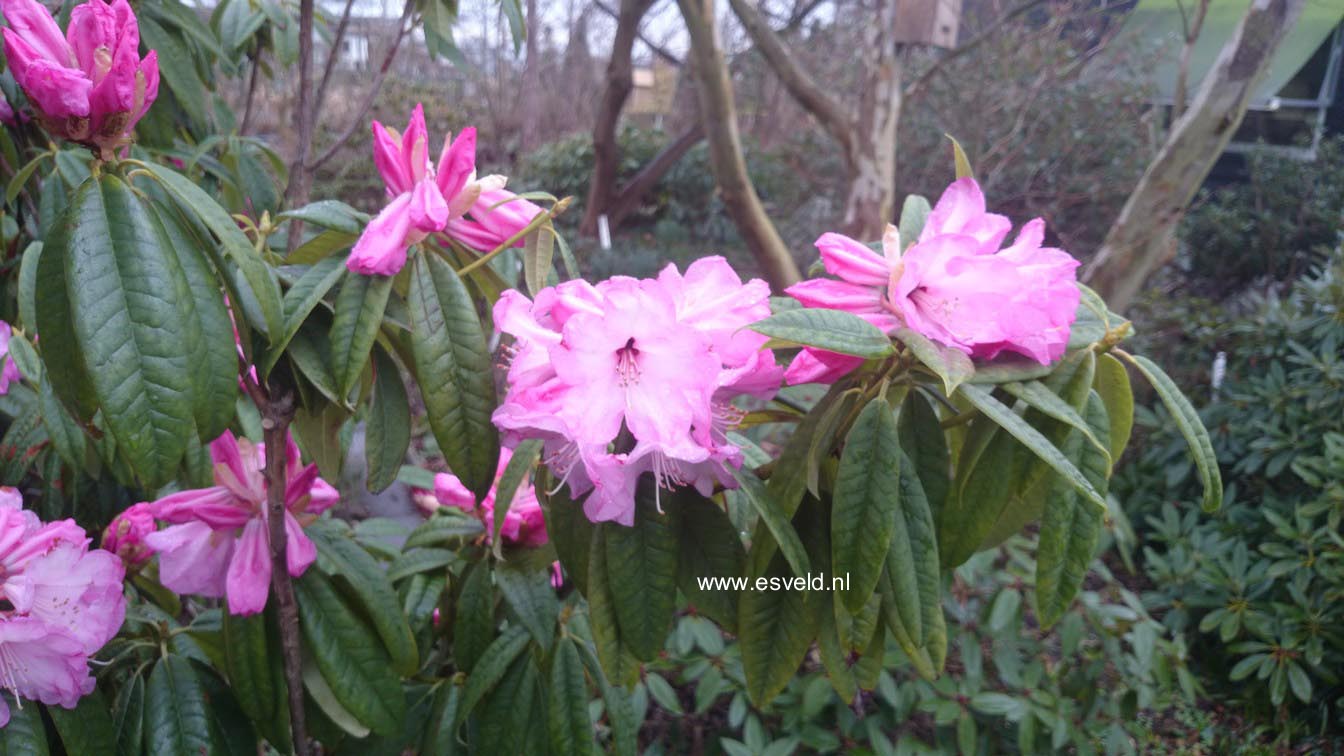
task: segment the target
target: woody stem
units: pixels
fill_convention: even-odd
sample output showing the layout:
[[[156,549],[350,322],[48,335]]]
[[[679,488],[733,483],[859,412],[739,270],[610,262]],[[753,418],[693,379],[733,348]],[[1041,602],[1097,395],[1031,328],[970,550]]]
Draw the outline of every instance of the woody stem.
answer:
[[[259,407],[262,412],[265,447],[265,464],[264,473],[266,481],[269,537],[272,565],[271,575],[272,591],[277,602],[284,674],[287,686],[292,736],[295,756],[309,756],[310,750],[306,736],[298,612],[293,586],[287,565],[287,535],[285,526],[287,469],[288,429],[294,415],[294,401],[292,392],[272,390]]]

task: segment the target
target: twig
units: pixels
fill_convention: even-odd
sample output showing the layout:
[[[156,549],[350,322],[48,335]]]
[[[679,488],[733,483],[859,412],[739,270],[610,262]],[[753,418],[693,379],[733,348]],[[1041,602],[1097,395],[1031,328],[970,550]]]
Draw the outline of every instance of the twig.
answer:
[[[262,407],[265,448],[265,473],[267,493],[267,513],[271,558],[271,583],[277,603],[284,672],[288,693],[292,738],[296,756],[308,756],[309,752],[305,723],[301,652],[299,642],[299,622],[295,595],[287,564],[286,504],[287,435],[294,413],[293,394],[284,392],[270,396]]]
[[[313,30],[314,0],[300,0],[299,13],[299,50],[298,115],[297,121],[298,143],[289,168],[289,175],[285,193],[286,205],[293,207],[307,202],[309,189],[309,173],[305,168],[311,148],[315,115],[311,103],[313,47],[312,38]],[[288,248],[294,250],[302,237],[302,222],[296,222],[289,225]]]
[[[346,33],[352,11],[354,0],[347,0],[331,42],[331,48],[324,67],[323,75],[316,91],[314,106],[315,113],[320,113],[323,107],[330,79],[339,60],[342,42]]]
[[[998,32],[1001,27],[1032,9],[1042,4],[1046,0],[1027,0],[1026,2],[998,18],[965,43],[958,46],[939,59],[906,86],[902,96],[907,100],[917,96],[944,65],[966,54],[985,42]]]
[[[252,58],[252,65],[245,102],[244,115],[239,130],[240,135],[247,135],[249,131],[253,114],[254,99],[259,77],[260,63],[260,49],[256,49]]]
[[[641,30],[636,30],[636,37],[652,50],[654,54],[674,66],[679,67],[683,65],[682,59],[669,51],[665,47],[649,37]],[[594,6],[614,19],[619,19],[619,12],[609,4],[601,0],[594,0]]]
[[[315,171],[336,155],[341,148],[364,122],[375,101],[403,40],[408,34],[407,21],[413,14],[415,3],[407,0],[403,13],[399,21],[396,35],[357,113],[344,130],[324,152],[305,167],[309,171]]]

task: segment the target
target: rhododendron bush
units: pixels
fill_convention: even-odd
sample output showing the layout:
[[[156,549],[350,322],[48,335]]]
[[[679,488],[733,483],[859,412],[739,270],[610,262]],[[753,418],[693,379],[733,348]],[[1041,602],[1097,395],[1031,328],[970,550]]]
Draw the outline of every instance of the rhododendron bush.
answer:
[[[889,639],[923,678],[938,679],[948,658],[942,599],[955,566],[1035,524],[1036,618],[1047,628],[1070,610],[1106,517],[1108,482],[1133,425],[1132,373],[1151,382],[1193,451],[1211,509],[1223,498],[1207,435],[1192,408],[1158,366],[1121,348],[1132,327],[1076,279],[1077,259],[1047,244],[1044,223],[995,215],[961,154],[941,198],[909,197],[881,239],[853,239],[818,228],[816,275],[779,293],[711,252],[651,277],[585,281],[553,222],[567,200],[510,190],[507,178],[478,171],[476,148],[487,132],[429,133],[425,113],[449,104],[417,104],[403,129],[374,120],[372,162],[387,188],[385,206],[371,218],[336,200],[260,214],[208,149],[141,143],[136,124],[156,116],[160,63],[126,0],[90,0],[71,9],[64,29],[37,0],[0,0],[14,112],[4,146],[17,160],[6,197],[24,241],[4,311],[0,408],[7,420],[0,474],[0,576],[0,741],[74,753],[296,752],[634,752],[639,724],[631,694],[680,612],[707,616],[741,645],[740,675],[754,707],[767,710],[815,646],[835,689],[850,701],[875,687]],[[413,486],[423,523],[350,519],[344,464],[354,426],[362,427],[367,489]],[[423,421],[433,455],[429,466],[405,465],[414,430]]]

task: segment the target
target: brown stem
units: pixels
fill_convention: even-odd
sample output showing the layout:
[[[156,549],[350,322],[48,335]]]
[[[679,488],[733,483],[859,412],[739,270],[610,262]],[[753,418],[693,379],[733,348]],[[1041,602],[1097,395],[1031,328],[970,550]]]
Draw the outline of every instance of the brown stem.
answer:
[[[324,68],[323,74],[316,92],[314,104],[314,111],[319,113],[322,109],[330,80],[340,56],[341,45],[347,30],[352,11],[354,0],[347,0],[343,10],[342,15],[332,38],[331,45]]]
[[[314,0],[300,0],[299,11],[299,52],[298,115],[297,121],[298,141],[293,159],[291,160],[285,196],[287,206],[296,207],[307,203],[311,175],[306,168],[312,140],[314,124],[314,114],[312,106],[313,50],[312,38],[313,32]],[[288,246],[290,250],[296,248],[302,236],[302,222],[293,222],[289,229]]]
[[[254,53],[245,102],[244,115],[239,130],[240,135],[248,135],[254,111],[254,99],[259,78],[260,64],[260,49]]]
[[[277,602],[284,671],[288,692],[292,738],[296,756],[306,756],[310,753],[306,735],[298,613],[293,587],[287,564],[287,534],[285,529],[288,432],[294,413],[293,394],[286,392],[272,394],[262,407],[265,448],[265,476],[267,488],[267,513],[272,566],[272,591]]]

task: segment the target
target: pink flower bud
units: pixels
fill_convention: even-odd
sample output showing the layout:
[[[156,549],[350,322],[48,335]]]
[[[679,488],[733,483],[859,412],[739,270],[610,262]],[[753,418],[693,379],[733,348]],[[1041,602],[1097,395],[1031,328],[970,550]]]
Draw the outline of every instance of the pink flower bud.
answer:
[[[72,9],[69,27],[64,36],[46,8],[36,0],[0,0],[0,8],[10,26],[3,30],[5,52],[16,80],[28,97],[41,125],[52,135],[89,146],[105,159],[129,143],[131,130],[157,97],[159,74],[155,51],[140,59],[138,24],[127,0],[90,0]]]
[[[144,542],[145,536],[158,530],[149,504],[143,502],[134,505],[117,515],[104,531],[101,547],[118,555],[128,567],[136,567],[143,564],[149,560],[153,552]]]

